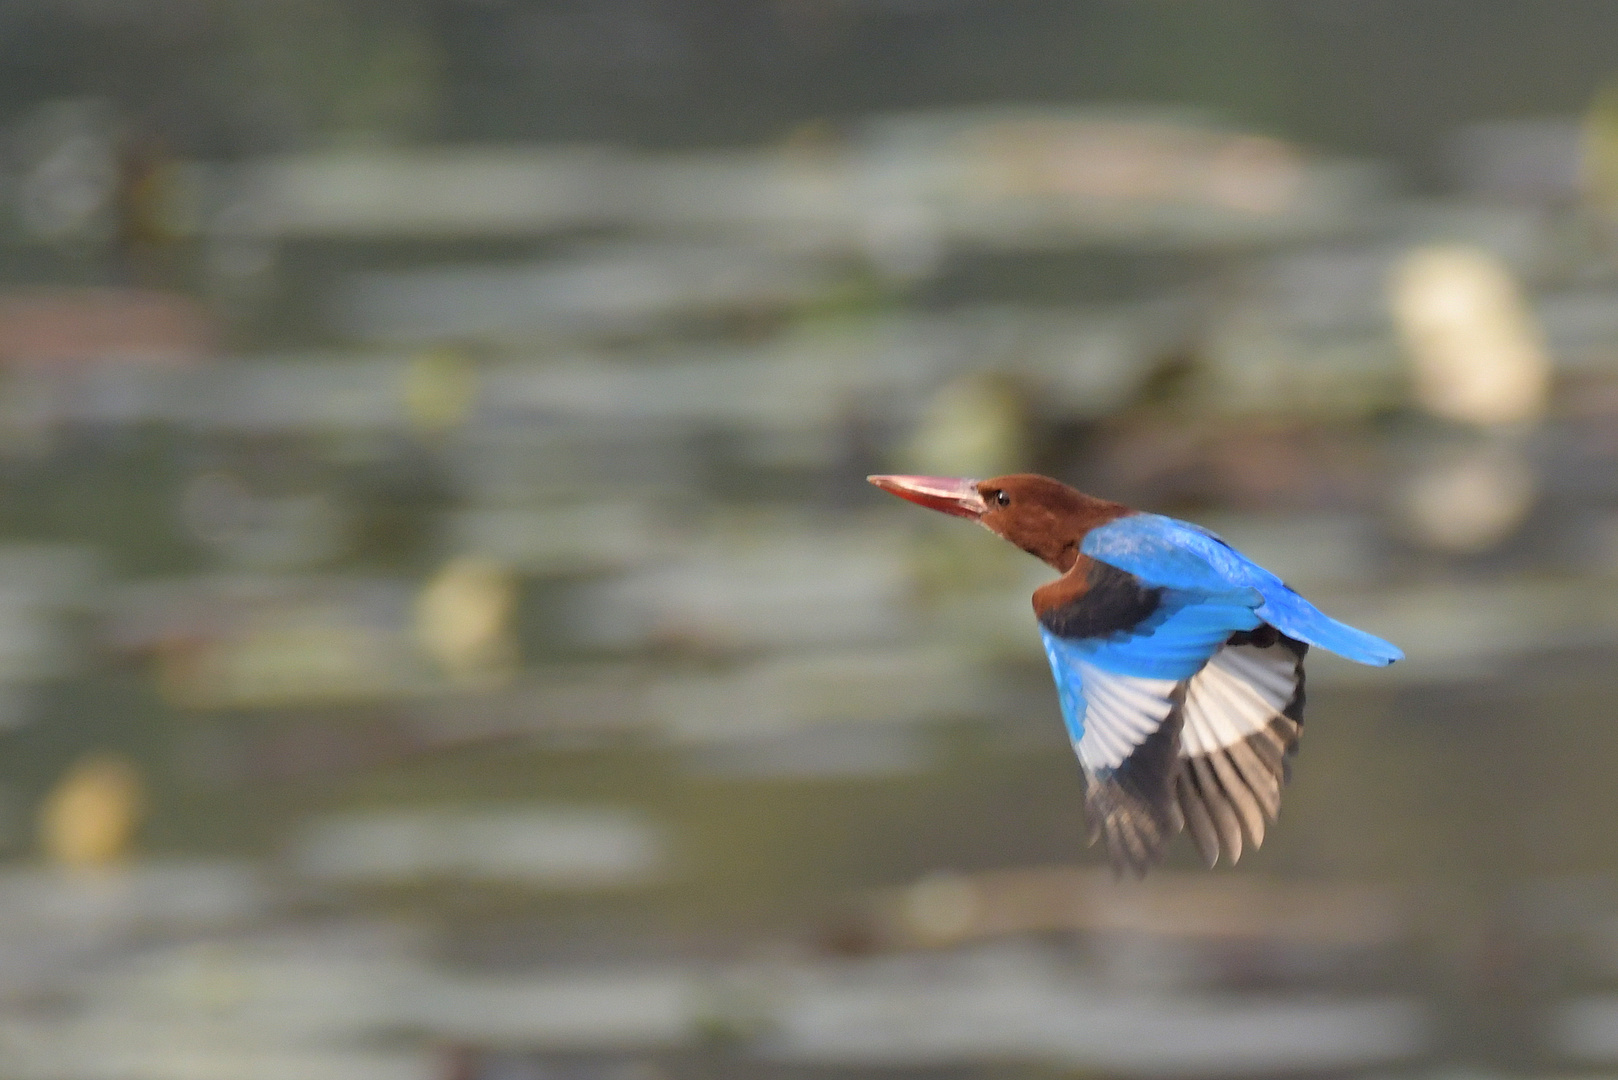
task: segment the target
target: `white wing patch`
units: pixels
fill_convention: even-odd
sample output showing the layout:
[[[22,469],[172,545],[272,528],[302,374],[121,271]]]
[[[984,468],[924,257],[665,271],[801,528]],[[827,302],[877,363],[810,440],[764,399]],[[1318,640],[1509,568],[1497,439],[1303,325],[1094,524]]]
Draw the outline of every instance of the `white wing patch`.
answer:
[[[1245,844],[1255,849],[1263,843],[1267,823],[1276,819],[1287,774],[1287,759],[1296,747],[1301,724],[1304,644],[1282,638],[1266,646],[1252,644],[1226,645],[1187,683],[1179,748],[1182,765],[1175,779],[1176,798],[1185,824],[1210,867],[1222,853],[1231,863],[1238,860]]]
[[[1082,733],[1074,746],[1087,777],[1086,808],[1096,838],[1104,837],[1115,865],[1140,875],[1154,862],[1173,835],[1185,827],[1210,866],[1221,857],[1235,863],[1245,848],[1257,848],[1278,813],[1290,755],[1298,743],[1303,703],[1303,660],[1307,645],[1271,632],[1266,642],[1222,645],[1197,673],[1185,681],[1127,675],[1102,668],[1080,654],[1051,652],[1060,687],[1077,685],[1079,692],[1063,698],[1064,710],[1082,711]]]
[[[1081,660],[1074,662],[1081,675],[1086,708],[1083,720],[1084,731],[1075,748],[1083,765],[1091,774],[1119,768],[1145,740],[1161,727],[1173,709],[1175,693],[1180,684],[1177,680],[1149,678],[1117,674]]]
[[[1285,648],[1242,645],[1222,647],[1189,682],[1185,703],[1185,718],[1181,736],[1181,757],[1210,755],[1267,728],[1275,717],[1282,714],[1295,693],[1298,680],[1298,658]]]

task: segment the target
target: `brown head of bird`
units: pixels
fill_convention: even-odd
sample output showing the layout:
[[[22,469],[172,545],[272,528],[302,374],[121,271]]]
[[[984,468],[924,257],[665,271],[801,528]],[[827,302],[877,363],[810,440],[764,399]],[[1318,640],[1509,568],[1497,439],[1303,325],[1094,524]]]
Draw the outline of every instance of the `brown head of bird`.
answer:
[[[982,480],[905,475],[872,475],[867,481],[906,500],[947,514],[976,520],[986,528],[1065,574],[1079,559],[1079,544],[1091,529],[1132,512],[1128,507],[1084,494],[1056,480],[1036,474],[1013,474]]]

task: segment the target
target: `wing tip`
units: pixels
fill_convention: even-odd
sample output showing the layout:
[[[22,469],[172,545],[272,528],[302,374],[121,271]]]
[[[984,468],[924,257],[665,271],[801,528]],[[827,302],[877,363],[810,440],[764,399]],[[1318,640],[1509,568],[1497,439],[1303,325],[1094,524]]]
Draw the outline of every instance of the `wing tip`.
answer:
[[[1336,634],[1298,634],[1287,628],[1282,631],[1302,640],[1366,666],[1386,667],[1405,658],[1405,653],[1394,644],[1340,623],[1343,629],[1351,632],[1352,636],[1345,641],[1340,631]]]
[[[1378,639],[1375,639],[1377,647],[1357,656],[1352,655],[1348,658],[1368,666],[1385,667],[1405,659],[1405,653],[1395,645]]]
[[[1103,842],[1114,873],[1118,878],[1142,879],[1150,869],[1161,861],[1168,846],[1184,826],[1179,806],[1168,786],[1161,792],[1149,793],[1114,775],[1091,777],[1086,794],[1085,807],[1090,843]]]

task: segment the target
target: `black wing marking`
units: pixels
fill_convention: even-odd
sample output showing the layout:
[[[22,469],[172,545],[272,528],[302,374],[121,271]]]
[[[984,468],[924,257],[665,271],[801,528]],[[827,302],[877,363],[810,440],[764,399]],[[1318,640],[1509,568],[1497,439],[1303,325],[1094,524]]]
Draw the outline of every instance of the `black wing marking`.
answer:
[[[1076,598],[1039,615],[1040,621],[1055,636],[1070,639],[1100,638],[1135,629],[1158,611],[1165,590],[1148,586],[1133,574],[1099,561],[1091,561],[1086,577],[1086,587]]]

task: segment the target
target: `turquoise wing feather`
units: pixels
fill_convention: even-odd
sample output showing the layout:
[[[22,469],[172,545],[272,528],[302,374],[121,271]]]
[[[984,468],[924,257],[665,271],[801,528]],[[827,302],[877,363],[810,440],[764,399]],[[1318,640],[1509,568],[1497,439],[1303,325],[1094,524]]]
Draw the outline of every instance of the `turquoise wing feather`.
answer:
[[[1275,576],[1208,531],[1192,524],[1153,514],[1133,514],[1094,529],[1084,538],[1080,549],[1085,555],[1136,575],[1147,584],[1175,590],[1227,595],[1238,590],[1252,590],[1259,601],[1252,609],[1257,618],[1293,638],[1368,665],[1386,665],[1404,657],[1395,645],[1325,615]]]

